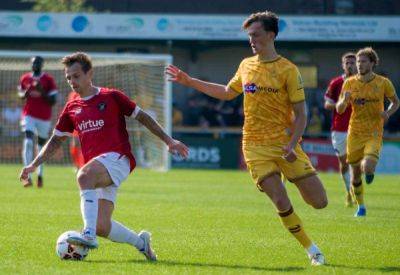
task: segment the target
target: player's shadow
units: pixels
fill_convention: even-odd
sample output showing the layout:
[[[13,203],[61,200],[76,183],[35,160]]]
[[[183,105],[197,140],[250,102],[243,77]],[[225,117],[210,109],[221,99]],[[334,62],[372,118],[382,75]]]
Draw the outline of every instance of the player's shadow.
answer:
[[[177,266],[188,267],[188,266],[197,267],[206,267],[223,268],[243,270],[267,271],[272,272],[289,272],[302,271],[306,268],[302,267],[294,267],[290,266],[278,268],[272,268],[257,266],[232,265],[221,264],[209,263],[185,262],[172,261],[164,260],[159,260],[156,262],[150,262],[146,260],[129,260],[124,262],[140,264],[153,265]],[[84,263],[102,263],[100,264],[109,263],[121,263],[121,261],[113,260],[85,260]]]
[[[400,266],[387,266],[371,268],[367,267],[357,266],[352,266],[332,264],[328,264],[325,266],[332,267],[357,270],[362,271],[360,270],[380,272],[384,273],[400,272]]]
[[[306,268],[300,267],[294,267],[290,266],[278,268],[272,268],[257,266],[248,266],[233,264],[234,265],[222,264],[211,263],[189,262],[184,262],[165,260],[159,260],[153,264],[169,266],[181,266],[186,267],[190,266],[195,267],[206,267],[221,268],[249,270],[263,271],[278,272],[288,272],[301,271]],[[147,261],[139,260],[131,260],[130,262],[141,264],[151,264],[153,263]]]

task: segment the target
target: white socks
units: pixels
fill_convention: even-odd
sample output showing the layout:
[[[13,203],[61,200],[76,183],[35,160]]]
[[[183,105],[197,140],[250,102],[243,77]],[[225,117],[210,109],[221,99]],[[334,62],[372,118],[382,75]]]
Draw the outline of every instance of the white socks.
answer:
[[[135,247],[139,250],[143,249],[144,243],[142,239],[133,231],[116,221],[112,220],[111,223],[111,229],[108,238],[109,239],[114,242],[122,243],[126,243],[130,244]]]
[[[90,234],[94,236],[96,236],[97,215],[98,215],[98,201],[97,194],[95,189],[89,189],[87,190],[82,190],[80,191],[81,201],[81,212],[84,223],[84,230],[85,232],[88,228],[90,230]]]
[[[347,192],[350,192],[350,169],[348,169],[343,175],[342,173],[342,177],[345,183],[345,185]]]
[[[33,158],[33,140],[30,138],[24,138],[23,147],[23,152],[22,156],[23,158],[23,162],[24,166],[26,166],[32,162]]]
[[[96,229],[98,210],[98,201],[97,194],[95,189],[90,189],[86,190],[80,190],[81,202],[81,210],[82,216],[84,223],[84,232],[89,231],[91,236],[96,236]],[[126,243],[130,244],[135,247],[139,250],[143,249],[144,243],[142,239],[138,235],[138,234],[116,221],[112,220],[111,223],[111,229],[108,237],[111,241],[121,243]]]
[[[41,164],[40,166],[39,164],[38,171],[38,176],[43,176],[43,164]],[[43,147],[42,145],[38,145],[37,148],[38,146],[38,150],[37,152],[39,153]]]

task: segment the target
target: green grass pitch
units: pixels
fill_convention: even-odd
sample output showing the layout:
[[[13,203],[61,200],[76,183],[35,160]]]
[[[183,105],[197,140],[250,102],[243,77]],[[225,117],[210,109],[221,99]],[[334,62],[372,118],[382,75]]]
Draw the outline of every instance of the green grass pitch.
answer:
[[[398,175],[377,175],[373,184],[365,187],[368,216],[364,218],[353,218],[354,208],[344,208],[343,184],[337,174],[320,174],[328,193],[329,205],[325,210],[314,210],[303,202],[295,186],[288,184],[289,193],[296,211],[302,219],[308,233],[324,252],[329,265],[321,267],[311,267],[304,251],[291,235],[283,228],[271,204],[262,193],[258,192],[247,173],[239,171],[214,171],[172,170],[168,174],[138,169],[122,184],[113,217],[136,231],[146,229],[153,233],[153,246],[159,257],[159,262],[149,263],[133,247],[100,239],[100,248],[91,252],[83,262],[62,261],[55,255],[55,241],[62,232],[80,228],[82,224],[79,206],[79,195],[72,167],[46,166],[45,171],[45,186],[41,191],[36,188],[24,189],[17,180],[20,166],[4,165],[0,168],[0,274],[199,274],[263,274],[292,272],[307,274],[351,274],[400,273],[400,180]]]

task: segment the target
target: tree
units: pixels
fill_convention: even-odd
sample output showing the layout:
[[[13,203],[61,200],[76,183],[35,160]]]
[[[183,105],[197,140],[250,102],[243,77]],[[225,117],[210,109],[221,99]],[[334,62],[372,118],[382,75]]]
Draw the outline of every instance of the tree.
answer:
[[[38,12],[94,12],[95,10],[93,7],[86,5],[86,0],[56,0],[58,1],[52,0],[23,0],[23,2],[29,2],[34,3],[32,7],[32,10]]]

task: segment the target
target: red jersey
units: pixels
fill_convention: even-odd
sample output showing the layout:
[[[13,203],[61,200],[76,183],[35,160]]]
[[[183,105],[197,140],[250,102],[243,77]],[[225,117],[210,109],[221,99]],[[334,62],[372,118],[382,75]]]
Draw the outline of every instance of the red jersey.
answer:
[[[341,114],[337,113],[336,109],[333,110],[333,116],[331,130],[332,131],[347,132],[349,124],[349,122],[351,114],[351,106],[350,106],[346,108],[345,112]],[[330,84],[329,85],[325,94],[325,100],[326,100],[332,103],[336,104],[339,98],[343,84],[346,76],[342,75],[331,80]]]
[[[51,115],[52,107],[41,94],[36,88],[37,84],[40,83],[46,95],[53,95],[58,93],[57,88],[53,77],[46,73],[42,73],[39,77],[35,77],[30,73],[26,73],[20,77],[19,91],[26,91],[26,102],[23,109],[22,114],[24,116],[28,115],[38,119],[47,120],[51,120]]]
[[[76,99],[80,98],[80,96],[77,92],[73,91],[71,91],[68,96],[67,101],[67,102],[72,101]],[[74,137],[78,137],[78,133],[75,129],[72,134]]]
[[[55,134],[59,136],[66,135],[70,135],[74,130],[78,133],[85,162],[86,163],[95,157],[107,152],[116,152],[126,156],[130,159],[131,171],[135,166],[135,160],[131,152],[129,137],[126,127],[125,116],[131,116],[136,107],[136,103],[132,101],[122,92],[114,89],[104,88],[99,88],[99,92],[93,96],[87,99],[79,97],[67,102],[63,110],[55,127]]]

